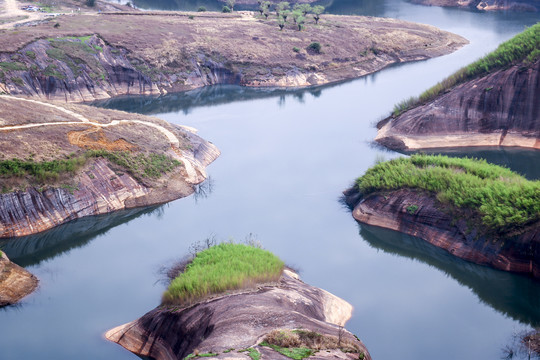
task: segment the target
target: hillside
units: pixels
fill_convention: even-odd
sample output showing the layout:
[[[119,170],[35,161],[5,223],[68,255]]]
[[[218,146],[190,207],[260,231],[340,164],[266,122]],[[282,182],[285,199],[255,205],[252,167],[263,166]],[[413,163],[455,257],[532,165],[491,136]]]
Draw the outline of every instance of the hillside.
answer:
[[[39,232],[73,219],[110,212],[116,210],[162,203],[186,196],[193,192],[193,185],[202,182],[206,176],[204,168],[220,154],[216,147],[194,134],[192,130],[173,125],[159,119],[116,111],[92,108],[87,106],[59,104],[0,95],[0,149],[0,178],[2,192],[0,196],[0,237],[22,236]]]
[[[299,87],[323,84],[355,78],[377,71],[393,63],[421,60],[450,53],[467,43],[466,39],[430,26],[389,19],[349,16],[322,15],[318,24],[308,15],[302,31],[290,19],[281,32],[275,14],[266,18],[250,12],[237,12],[230,14],[204,12],[196,13],[166,12],[111,13],[62,15],[52,20],[34,25],[0,31],[0,92],[67,101],[87,101],[125,94],[160,94],[191,89],[214,84],[235,84],[249,86]]]

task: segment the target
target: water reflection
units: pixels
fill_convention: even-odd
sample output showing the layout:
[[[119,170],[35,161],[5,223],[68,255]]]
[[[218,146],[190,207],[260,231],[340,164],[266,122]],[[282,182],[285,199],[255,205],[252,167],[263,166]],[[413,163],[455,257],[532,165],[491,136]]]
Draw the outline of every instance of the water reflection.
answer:
[[[471,148],[449,149],[428,149],[421,152],[431,154],[440,154],[455,157],[472,157],[484,159],[489,162],[498,165],[504,166],[518,173],[531,180],[535,180],[540,179],[540,155],[540,151],[517,148],[488,148]],[[410,154],[414,152],[407,152]]]
[[[111,229],[119,225],[126,223],[143,215],[156,215],[159,217],[163,210],[163,206],[140,208],[118,211],[113,213],[86,217],[75,220],[41,233],[24,237],[0,240],[0,249],[5,252],[12,261],[23,267],[32,266],[67,252],[75,248],[79,248],[84,246],[97,237],[105,234]]]
[[[181,93],[173,93],[162,96],[153,97],[151,96],[124,96],[106,100],[92,102],[90,105],[104,108],[120,110],[145,114],[154,114],[170,112],[182,112],[187,115],[195,108],[214,106],[235,102],[246,101],[276,97],[279,106],[284,106],[287,99],[293,99],[299,103],[303,103],[306,95],[309,94],[316,98],[320,96],[324,88],[337,85],[335,84],[312,88],[294,90],[277,88],[253,88],[234,85],[217,85],[204,87]]]
[[[533,326],[540,326],[540,282],[528,277],[514,274],[467,262],[451,255],[447,252],[420,239],[395,231],[362,224],[359,225],[361,237],[373,247],[389,253],[417,260],[439,269],[473,291],[481,301],[507,316],[526,324]]]

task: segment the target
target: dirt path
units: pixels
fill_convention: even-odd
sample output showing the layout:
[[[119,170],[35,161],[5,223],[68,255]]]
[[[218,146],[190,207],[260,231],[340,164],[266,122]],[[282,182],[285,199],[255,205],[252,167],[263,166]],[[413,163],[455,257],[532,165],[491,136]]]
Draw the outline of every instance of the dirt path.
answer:
[[[6,95],[0,95],[0,99],[7,99],[11,101],[20,101],[31,102],[37,104],[54,108],[77,119],[79,121],[59,122],[40,123],[6,126],[0,127],[0,131],[12,131],[46,126],[77,125],[83,123],[98,128],[104,128],[126,124],[139,124],[156,129],[165,136],[170,144],[172,149],[179,159],[184,165],[187,175],[186,181],[192,183],[197,183],[197,172],[193,164],[194,160],[182,152],[180,148],[180,142],[174,133],[162,126],[154,123],[140,120],[114,120],[106,124],[95,122],[81,115],[57,105],[42,102],[36,100],[19,98]]]
[[[38,20],[45,18],[46,14],[38,12],[34,12],[26,11],[20,9],[21,4],[14,0],[3,0],[4,11],[0,14],[0,18],[11,18],[16,19],[19,17],[23,16],[26,18],[22,19],[8,22],[0,25],[0,29],[4,29],[13,27],[17,24],[22,23]]]

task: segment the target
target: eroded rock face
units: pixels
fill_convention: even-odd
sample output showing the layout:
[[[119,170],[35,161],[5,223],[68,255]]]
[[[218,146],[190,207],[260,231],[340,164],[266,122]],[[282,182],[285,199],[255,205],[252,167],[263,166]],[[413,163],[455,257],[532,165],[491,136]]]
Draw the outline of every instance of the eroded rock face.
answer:
[[[297,275],[285,269],[284,274],[277,285],[261,287],[255,291],[225,296],[207,301],[184,309],[162,306],[151,311],[139,319],[108,331],[105,336],[110,340],[117,343],[140,356],[148,356],[158,360],[167,359],[182,359],[196,350],[200,353],[218,353],[212,358],[227,359],[250,359],[247,353],[238,351],[252,346],[263,355],[262,358],[275,359],[286,359],[282,355],[266,347],[257,346],[273,329],[296,329],[301,328],[336,337],[341,333],[343,339],[354,342],[364,352],[364,359],[371,359],[366,347],[349,332],[341,328],[350,317],[353,306],[325,291],[308,285],[297,279]],[[313,356],[317,359],[358,359],[359,354],[346,354],[338,350],[321,351]],[[225,353],[229,348],[234,350]]]
[[[432,6],[454,7],[465,8],[470,8],[485,11],[509,10],[512,11],[530,11],[534,12],[540,9],[540,0],[464,0],[412,0],[413,3]]]
[[[17,303],[21,299],[34,291],[38,285],[38,281],[36,277],[24,269],[10,261],[4,253],[0,251],[0,307]]]
[[[499,239],[479,234],[476,229],[470,227],[467,223],[467,218],[455,219],[444,210],[441,205],[434,197],[408,189],[404,189],[385,194],[372,194],[363,199],[354,188],[345,192],[349,206],[353,207],[353,217],[359,222],[394,230],[418,237],[462,259],[483,265],[487,265],[501,270],[525,274],[540,279],[540,227],[538,223],[531,226],[519,235]],[[411,210],[410,205],[416,206],[415,211]]]
[[[505,70],[500,70],[481,78],[472,80],[460,85],[431,102],[412,109],[395,118],[383,120],[379,125],[376,141],[389,148],[398,150],[449,147],[488,146],[507,146],[540,149],[540,59],[531,64],[517,64]]]

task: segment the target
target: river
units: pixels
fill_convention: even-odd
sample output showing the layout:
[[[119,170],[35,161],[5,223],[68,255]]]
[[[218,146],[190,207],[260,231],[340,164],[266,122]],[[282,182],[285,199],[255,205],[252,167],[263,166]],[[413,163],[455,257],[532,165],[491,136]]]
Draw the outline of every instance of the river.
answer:
[[[135,210],[79,220],[36,236],[0,242],[5,253],[40,278],[40,288],[19,305],[0,309],[0,359],[5,360],[34,359],[134,359],[138,357],[103,339],[104,331],[135,319],[158,305],[165,286],[161,268],[186,255],[192,243],[212,236],[220,240],[254,238],[289,264],[299,269],[303,280],[346,299],[356,309],[346,328],[361,337],[375,360],[439,360],[462,359],[489,360],[501,358],[501,349],[511,341],[514,332],[540,325],[540,282],[464,262],[417,239],[381,229],[358,225],[339,201],[341,192],[377,160],[403,156],[372,145],[376,122],[390,112],[395,103],[420,92],[539,20],[538,13],[487,13],[417,6],[397,0],[353,2],[336,0],[328,6],[334,13],[355,13],[399,18],[433,25],[466,37],[471,43],[456,53],[432,60],[390,67],[373,75],[335,85],[295,91],[245,89],[233,86],[219,86],[157,98],[124,98],[99,105],[153,115],[174,123],[192,126],[221,149],[223,155],[207,169],[211,179],[199,188],[198,194],[155,208]],[[512,150],[490,151],[473,149],[459,153],[483,156],[513,168],[531,178],[539,178],[539,152]]]

